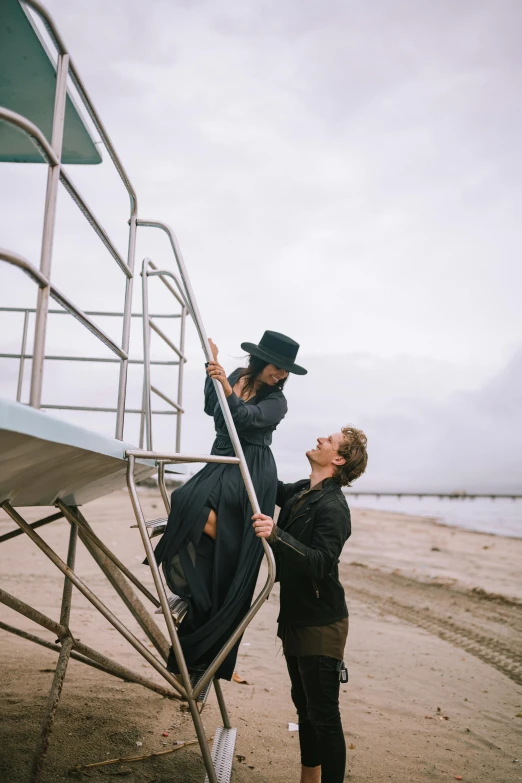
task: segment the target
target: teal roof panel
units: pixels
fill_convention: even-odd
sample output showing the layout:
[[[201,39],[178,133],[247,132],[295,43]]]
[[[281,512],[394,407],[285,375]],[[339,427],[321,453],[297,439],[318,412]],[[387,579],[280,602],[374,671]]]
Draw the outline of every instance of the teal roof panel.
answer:
[[[0,0],[0,105],[25,117],[35,124],[51,143],[56,79],[56,69],[44,42],[18,0]],[[101,162],[101,155],[71,96],[67,94],[62,160],[66,164],[97,164]],[[44,162],[31,140],[19,129],[0,120],[0,162]]]

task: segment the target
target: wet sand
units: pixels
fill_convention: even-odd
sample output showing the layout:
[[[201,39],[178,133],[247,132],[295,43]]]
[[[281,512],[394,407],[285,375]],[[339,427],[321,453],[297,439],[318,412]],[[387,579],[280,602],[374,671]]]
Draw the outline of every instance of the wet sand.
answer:
[[[463,780],[472,783],[507,783],[522,780],[522,541],[440,526],[433,521],[397,514],[353,509],[353,534],[342,555],[341,572],[350,611],[350,633],[345,657],[351,680],[341,691],[341,708],[348,749],[347,780],[377,783]],[[71,660],[42,777],[44,783],[72,780],[99,781],[121,778],[136,783],[202,783],[205,775],[197,745],[154,759],[70,773],[72,767],[101,760],[169,749],[175,741],[195,739],[192,722],[179,703]],[[298,737],[287,725],[296,720],[280,645],[275,635],[278,594],[277,586],[243,638],[236,669],[249,684],[222,683],[232,723],[238,730],[232,780],[240,783],[299,781]],[[0,630],[2,674],[0,681],[0,783],[23,783],[27,780],[41,716],[57,660],[57,654]],[[58,620],[62,577],[33,544],[21,536],[0,546],[1,587]],[[144,582],[151,585],[150,572],[142,564],[142,547],[126,493],[119,492],[82,508],[97,533]],[[70,627],[82,641],[159,683],[161,679],[76,590]],[[150,649],[150,644],[83,546],[78,544],[77,573]],[[65,559],[68,527],[62,519],[38,531]],[[0,620],[54,642],[54,636],[0,604]],[[209,738],[221,721],[213,692],[202,714]],[[158,493],[141,489],[148,519],[164,513]],[[28,509],[24,515],[31,521],[53,512],[46,509]],[[1,514],[0,534],[12,529],[12,523]]]

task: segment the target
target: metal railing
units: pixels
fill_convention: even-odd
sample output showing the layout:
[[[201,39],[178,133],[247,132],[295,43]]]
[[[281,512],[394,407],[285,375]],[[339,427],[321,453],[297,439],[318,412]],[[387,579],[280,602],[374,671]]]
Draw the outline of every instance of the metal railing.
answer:
[[[130,330],[131,318],[139,315],[131,313],[136,241],[137,196],[128,176],[51,16],[37,0],[21,0],[22,7],[31,9],[39,16],[57,52],[57,73],[51,144],[37,126],[24,117],[6,108],[0,107],[0,120],[16,127],[28,136],[49,167],[48,174],[39,270],[31,263],[14,252],[0,249],[0,259],[16,266],[30,276],[38,286],[38,299],[36,308],[26,308],[25,313],[20,354],[2,354],[0,358],[20,358],[16,395],[17,401],[21,401],[25,363],[29,358],[32,362],[29,401],[30,407],[41,408],[116,413],[115,438],[123,440],[125,413],[141,414],[143,430],[144,410],[126,408],[128,365],[140,362],[129,358]],[[125,276],[125,292],[123,312],[114,314],[101,312],[84,313],[67,297],[59,292],[51,281],[51,268],[58,188],[60,181]],[[61,164],[68,76],[74,86],[110,157],[128,193],[130,204],[129,229],[127,259],[123,259],[112,240]],[[86,406],[42,404],[43,375],[45,362],[55,360],[110,362],[120,366],[116,406],[93,407]],[[45,348],[48,318],[50,313],[49,302],[51,298],[58,302],[67,312],[73,315],[115,354],[117,359],[98,357],[57,357],[46,355]],[[159,394],[173,410],[156,410],[154,414],[173,414],[177,415],[176,448],[180,447],[183,362],[179,357],[177,362],[163,362],[179,366],[177,398],[175,403],[166,394]],[[122,337],[120,345],[111,340],[89,315],[105,316],[112,315],[122,317]],[[26,351],[29,329],[29,315],[35,312],[33,350],[29,356]],[[180,342],[184,343],[186,308],[182,307],[180,315],[181,321],[181,333]],[[159,331],[153,321],[151,327]],[[164,363],[156,360],[152,364]]]
[[[176,451],[181,449],[181,425],[183,410],[182,406],[183,390],[183,368],[186,361],[185,348],[186,317],[189,310],[182,287],[174,274],[167,270],[159,270],[150,259],[145,258],[142,267],[143,359],[143,384],[142,413],[140,431],[140,447],[142,449],[146,438],[147,450],[153,449],[152,418],[151,392],[159,397],[171,407],[176,416]],[[149,313],[149,280],[153,277],[158,277],[164,285],[170,292],[181,307],[179,349],[155,322],[155,316]],[[150,346],[152,329],[161,339],[177,356],[178,372],[177,399],[173,400],[151,383],[151,373]],[[174,279],[178,288],[177,292],[168,281],[168,277]]]
[[[18,371],[16,397],[17,402],[22,402],[25,368],[25,362],[33,360],[34,354],[27,351],[27,340],[31,316],[36,313],[36,308],[0,306],[0,313],[23,314],[23,321],[21,343],[19,352],[0,352],[0,359],[9,359],[18,361]],[[178,403],[175,410],[151,410],[152,415],[177,415],[176,436],[176,449],[180,449],[181,423],[181,404],[183,376],[183,362],[178,359],[163,359],[151,358],[149,353],[148,361],[149,365],[155,366],[178,367]],[[55,355],[47,353],[44,357],[45,362],[73,362],[103,364],[119,364],[120,359],[100,356],[86,356],[61,354]],[[41,409],[117,413],[117,407],[97,406],[90,405],[86,406],[62,404],[41,403]],[[184,345],[186,311],[179,313],[153,313],[149,317],[153,319],[175,320],[180,319],[180,344]],[[122,317],[124,313],[109,311],[85,311],[85,316],[111,317]],[[145,415],[144,406],[140,408],[125,408],[125,414],[139,414],[143,423]],[[48,309],[48,315],[68,315],[68,310]],[[143,366],[143,358],[129,358],[127,364]],[[132,313],[131,318],[143,319],[142,313]],[[140,447],[144,445],[141,439]]]
[[[171,510],[164,482],[165,464],[194,463],[209,463],[236,464],[240,471],[253,513],[260,513],[260,507],[234,421],[222,386],[214,379],[214,385],[234,452],[236,457],[221,457],[217,455],[202,456],[157,452],[150,449],[131,450],[126,453],[128,459],[127,484],[143,544],[165,620],[174,655],[176,659],[210,783],[217,783],[217,778],[210,754],[202,722],[197,707],[197,699],[214,677],[216,672],[263,604],[272,589],[275,579],[275,562],[273,552],[265,539],[261,539],[267,567],[266,582],[248,611],[197,683],[192,684],[178,635],[174,619],[171,614],[166,589],[154,553],[147,529],[147,525],[135,484],[134,469],[136,459],[151,459],[157,462],[160,489],[167,513]],[[192,317],[207,361],[213,358],[209,342],[176,237],[172,229],[163,222],[137,219],[137,226],[156,228],[167,234],[181,278],[170,275],[175,281],[181,297]],[[225,729],[231,729],[218,681],[214,681]],[[143,279],[146,280],[147,263],[145,259]],[[144,318],[144,331],[149,319]],[[157,270],[158,275],[164,274]]]
[[[36,0],[19,0],[40,16],[58,52],[55,102],[51,145],[37,127],[19,114],[0,107],[0,120],[15,126],[28,135],[48,165],[47,189],[39,270],[24,258],[8,250],[0,250],[0,259],[22,270],[38,285],[37,308],[1,308],[5,311],[24,312],[24,320],[20,354],[2,354],[4,358],[19,358],[17,398],[21,400],[25,361],[32,360],[29,404],[33,407],[116,412],[116,438],[122,440],[125,412],[141,413],[141,443],[146,439],[147,449],[128,450],[127,484],[159,600],[146,591],[150,600],[161,605],[171,643],[181,674],[181,684],[147,648],[95,595],[74,572],[75,525],[81,530],[80,536],[88,548],[94,544],[111,560],[112,564],[136,584],[128,569],[86,527],[86,523],[79,511],[56,500],[61,512],[73,525],[66,564],[6,500],[1,505],[25,534],[37,545],[66,577],[61,623],[59,629],[63,642],[53,688],[62,682],[68,658],[77,642],[69,632],[70,584],[74,584],[97,609],[177,692],[187,697],[210,783],[218,782],[196,701],[271,591],[275,578],[275,563],[272,551],[265,539],[261,540],[268,571],[265,584],[247,613],[197,684],[192,685],[169,606],[165,588],[152,548],[134,479],[136,459],[153,459],[158,466],[161,493],[168,512],[169,504],[164,482],[165,465],[174,463],[213,462],[238,466],[253,513],[260,513],[260,507],[239,437],[222,386],[214,380],[214,385],[234,452],[234,457],[184,455],[180,453],[185,328],[187,313],[192,317],[206,360],[212,360],[212,353],[177,240],[171,228],[162,222],[137,219],[137,196],[50,15]],[[126,277],[123,313],[83,312],[50,281],[58,186],[61,182]],[[130,199],[129,239],[127,261],[123,260],[113,243],[62,167],[61,160],[68,75],[72,81],[126,188]],[[117,404],[115,408],[91,408],[86,406],[42,405],[42,382],[44,361],[112,361],[120,364]],[[130,362],[129,351],[131,318],[141,316],[131,312],[137,226],[159,229],[167,234],[179,274],[158,268],[146,257],[142,267],[144,376],[142,408],[135,411],[126,410],[127,375]],[[72,315],[114,353],[116,358],[62,356],[46,355],[45,346],[48,317],[55,312],[49,308],[49,299],[55,300],[63,310]],[[152,277],[158,277],[174,296],[180,308],[180,343],[178,348],[156,323],[157,317],[149,313],[148,284]],[[157,412],[177,415],[176,453],[153,452],[152,415]],[[178,365],[177,401],[172,399],[151,382],[151,365],[168,363]],[[128,596],[125,601],[166,661],[168,647],[157,637],[156,628]],[[121,345],[112,340],[92,319],[93,315],[123,317]],[[177,355],[173,362],[152,361],[150,355],[151,330]],[[219,683],[213,679],[225,729],[231,729]],[[34,345],[31,355],[27,351],[30,313],[35,314]],[[161,397],[170,407],[170,411],[152,411],[151,394]],[[127,592],[111,572],[111,579],[122,596]],[[42,759],[45,748],[36,758]],[[45,740],[47,724],[42,733]]]
[[[31,9],[40,17],[55,47],[57,54],[57,75],[51,140],[50,144],[40,130],[26,118],[5,108],[0,108],[0,120],[17,127],[29,137],[49,167],[48,173],[39,271],[25,260],[8,251],[2,251],[0,258],[16,265],[30,275],[39,285],[34,332],[34,344],[29,405],[40,409],[41,403],[46,334],[50,297],[58,301],[50,281],[53,243],[55,226],[58,186],[61,182],[126,277],[121,346],[117,346],[104,335],[105,339],[100,338],[101,330],[86,318],[78,318],[119,356],[120,369],[117,400],[115,437],[121,440],[123,435],[128,366],[134,264],[136,239],[137,195],[107,132],[97,112],[53,19],[46,9],[36,0],[22,0],[22,6]],[[126,262],[121,256],[105,230],[62,166],[61,161],[67,90],[67,82],[69,76],[115,167],[117,172],[127,191],[130,201],[129,236]],[[75,316],[73,309],[64,305]]]

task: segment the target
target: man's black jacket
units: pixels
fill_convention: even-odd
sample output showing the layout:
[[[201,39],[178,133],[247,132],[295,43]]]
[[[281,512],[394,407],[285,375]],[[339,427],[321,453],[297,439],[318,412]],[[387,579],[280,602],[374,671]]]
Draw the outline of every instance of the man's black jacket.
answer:
[[[278,622],[293,625],[326,625],[344,618],[348,615],[343,587],[338,578],[338,563],[343,547],[351,532],[350,512],[344,495],[337,481],[330,479],[324,481],[321,489],[309,493],[293,514],[293,508],[299,494],[309,488],[310,484],[306,479],[289,485],[278,481],[277,505],[281,507],[278,523],[270,542],[273,548],[277,566],[277,576],[280,582],[280,609]]]

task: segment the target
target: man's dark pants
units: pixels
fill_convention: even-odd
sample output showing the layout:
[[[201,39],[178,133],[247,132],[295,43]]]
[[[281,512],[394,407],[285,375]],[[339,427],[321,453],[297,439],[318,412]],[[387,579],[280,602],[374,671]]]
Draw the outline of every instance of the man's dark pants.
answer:
[[[343,783],[346,761],[346,748],[339,708],[339,692],[340,684],[339,675],[341,662],[327,656],[307,656],[303,657],[285,656],[291,681],[291,695],[298,714],[299,724],[299,736],[302,766],[313,767],[321,765],[321,783]]]

